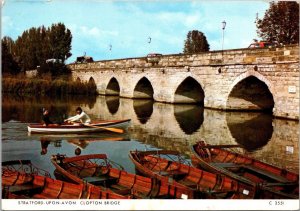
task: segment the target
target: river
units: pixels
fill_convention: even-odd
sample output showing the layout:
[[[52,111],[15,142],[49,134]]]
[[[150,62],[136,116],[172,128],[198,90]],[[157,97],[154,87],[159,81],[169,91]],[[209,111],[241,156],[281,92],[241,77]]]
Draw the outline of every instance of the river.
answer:
[[[134,167],[128,156],[129,150],[166,149],[177,150],[188,159],[191,154],[190,146],[199,140],[203,140],[209,144],[239,144],[243,147],[235,150],[239,152],[276,166],[295,172],[299,172],[299,125],[298,121],[275,119],[269,114],[253,112],[227,112],[208,109],[194,105],[174,105],[154,102],[150,100],[135,100],[123,98],[102,96],[92,97],[82,97],[78,96],[54,98],[21,97],[2,95],[2,161],[21,159],[30,159],[35,166],[47,171],[53,176],[54,168],[50,161],[51,155],[59,153],[69,156],[75,156],[75,149],[80,148],[81,154],[102,153],[108,154],[109,159],[120,164],[129,172],[135,172]],[[75,110],[79,105],[93,120],[124,119],[132,119],[126,134],[103,133],[83,135],[41,135],[27,134],[27,123],[41,122],[42,107],[50,108],[55,121],[60,121],[68,116],[75,115]],[[46,152],[42,152],[42,148],[47,148]]]

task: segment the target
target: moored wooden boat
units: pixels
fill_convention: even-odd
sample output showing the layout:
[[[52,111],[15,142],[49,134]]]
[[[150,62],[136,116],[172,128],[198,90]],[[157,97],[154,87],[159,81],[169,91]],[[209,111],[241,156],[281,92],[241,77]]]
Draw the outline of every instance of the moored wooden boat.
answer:
[[[128,126],[131,120],[130,119],[126,119],[124,120],[112,120],[108,121],[94,122],[88,125],[77,125],[66,123],[59,125],[53,125],[45,126],[41,123],[31,124],[28,125],[28,132],[31,133],[77,133],[75,134],[82,133],[89,133],[106,131],[110,131],[110,128],[112,132],[114,128],[117,129],[126,129]]]
[[[218,172],[244,183],[258,188],[258,198],[269,199],[299,199],[299,175],[297,174],[271,165],[237,153],[226,150],[223,148],[231,148],[235,146],[206,145],[203,141],[200,141],[191,147],[194,154],[192,157],[192,162],[194,166],[205,169],[212,172]]]
[[[186,188],[178,187],[168,184],[168,182],[160,182],[152,178],[142,176],[129,173],[124,171],[122,167],[107,158],[106,154],[96,154],[84,155],[73,157],[67,157],[58,154],[52,156],[51,161],[54,165],[57,173],[58,173],[69,181],[79,184],[85,183],[95,185],[105,189],[107,189],[126,197],[130,196],[133,198],[193,198],[193,192]]]
[[[18,160],[16,161],[10,161],[2,163],[2,198],[11,199],[125,199],[127,198],[117,194],[109,191],[101,190],[100,188],[93,186],[87,186],[83,184],[74,184],[53,179],[48,176],[50,176],[46,171],[45,175],[39,175],[43,171],[33,166],[29,160]]]
[[[155,151],[130,151],[129,157],[135,165],[137,171],[145,175],[156,178],[163,182],[169,182],[178,187],[184,187],[188,188],[194,192],[195,198],[209,198],[232,199],[251,199],[255,197],[256,188],[238,182],[228,177],[218,174],[207,172],[196,168],[186,163],[184,157],[183,159],[177,151],[161,150]]]

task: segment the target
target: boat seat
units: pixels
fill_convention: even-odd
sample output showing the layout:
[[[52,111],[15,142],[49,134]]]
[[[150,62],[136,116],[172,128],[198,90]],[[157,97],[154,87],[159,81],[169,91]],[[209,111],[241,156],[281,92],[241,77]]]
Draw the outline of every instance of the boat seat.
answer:
[[[272,179],[279,182],[284,183],[289,183],[292,182],[286,179],[286,178],[279,175],[277,175],[259,168],[257,168],[253,166],[245,164],[229,163],[210,163],[213,165],[217,167],[224,168],[244,168],[251,171],[264,176]]]
[[[118,184],[114,184],[109,187],[117,190],[128,189],[127,187],[126,187]]]
[[[114,190],[114,192],[120,195],[130,195],[131,193],[131,189],[120,189],[118,190]]]
[[[237,167],[235,168],[239,167],[243,167],[243,165],[242,164],[232,163],[228,163],[224,162],[226,163],[210,163],[213,165],[217,167],[224,168],[230,168]]]
[[[156,171],[154,172],[162,176],[166,176],[181,175],[186,175],[187,173],[177,170],[171,170],[167,171]]]
[[[122,195],[129,195],[131,193],[131,189],[127,187],[122,186],[118,184],[114,184],[109,187],[111,189],[116,193]]]
[[[247,169],[252,170],[250,171],[257,172],[259,174],[263,175],[267,177],[282,183],[290,183],[291,181],[287,179],[286,178],[279,175],[274,174],[272,173],[259,168],[254,167],[254,166],[247,165],[243,166]]]
[[[14,185],[9,187],[9,191],[12,193],[23,192],[29,191],[31,192],[41,190],[44,188],[42,186],[34,185],[30,183],[28,184],[24,184]]]
[[[190,187],[188,188],[197,189],[198,185],[195,183],[189,180],[183,179],[185,180],[179,180],[178,182],[184,185]]]
[[[111,189],[116,193],[122,195],[127,195],[131,194],[131,188],[125,187],[118,184],[114,184],[109,187]]]
[[[58,199],[52,195],[42,192],[43,193],[33,195],[33,197],[31,198],[38,199]]]
[[[86,182],[90,183],[94,185],[105,185],[103,186],[109,185],[106,183],[111,183],[117,181],[117,178],[110,177],[107,175],[103,175],[99,176],[89,177],[85,177],[82,179]]]
[[[20,194],[19,196],[19,194],[15,194],[9,193],[8,198],[9,199],[32,199],[32,197],[29,197],[25,195]]]

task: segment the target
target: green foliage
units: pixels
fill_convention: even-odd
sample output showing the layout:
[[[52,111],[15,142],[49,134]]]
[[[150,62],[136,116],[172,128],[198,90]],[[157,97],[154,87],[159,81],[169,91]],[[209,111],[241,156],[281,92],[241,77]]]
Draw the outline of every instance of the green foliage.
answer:
[[[72,36],[70,30],[66,28],[64,24],[58,23],[59,24],[54,24],[50,27],[46,28],[43,26],[37,28],[33,27],[29,29],[24,31],[21,36],[18,37],[11,47],[12,54],[14,59],[18,64],[21,67],[22,71],[36,69],[39,65],[38,71],[40,76],[49,73],[55,78],[61,75],[71,73],[64,63],[65,60],[71,56],[71,46]],[[57,61],[54,62],[45,62],[49,59],[53,59]]]
[[[4,37],[2,40],[1,45],[2,43],[2,50],[1,48],[2,54],[2,74],[12,74],[14,75],[19,73],[20,72],[20,68],[17,63],[14,59],[11,52],[12,52],[11,49],[14,44],[12,39],[8,37]]]
[[[49,38],[49,42],[51,55],[52,57],[50,58],[61,59],[63,63],[68,58],[73,54],[70,53],[71,49],[71,45],[72,37],[70,30],[66,28],[64,24],[60,23],[56,24],[53,24],[50,29]]]
[[[188,53],[196,53],[205,52],[209,51],[210,48],[205,35],[201,32],[197,30],[192,30],[194,31],[189,31],[187,35],[187,39],[185,41],[183,52],[183,53],[187,54]]]
[[[263,19],[257,19],[256,22],[258,36],[262,38],[263,40],[275,43],[290,44],[294,44],[299,43],[299,4],[295,1],[280,1],[276,3],[274,2],[270,2],[270,7],[265,13]]]
[[[53,62],[55,63],[49,62],[51,63],[45,63],[40,66],[37,70],[38,70],[38,76],[41,77],[46,74],[49,73],[51,74],[53,80],[54,79],[64,77],[68,77],[71,72],[71,70],[65,64],[58,62]]]

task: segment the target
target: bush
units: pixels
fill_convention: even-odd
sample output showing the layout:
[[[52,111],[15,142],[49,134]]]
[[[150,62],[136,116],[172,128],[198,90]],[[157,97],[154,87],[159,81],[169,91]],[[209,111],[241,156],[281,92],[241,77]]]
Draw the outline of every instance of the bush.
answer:
[[[7,77],[3,77],[2,80],[2,92],[6,93],[10,93],[17,94],[21,96],[40,95],[45,95],[50,96],[57,95],[55,96],[71,94],[76,95],[97,95],[96,89],[96,85],[91,83],[91,82],[69,81],[62,79],[49,80],[49,78],[33,78]]]

